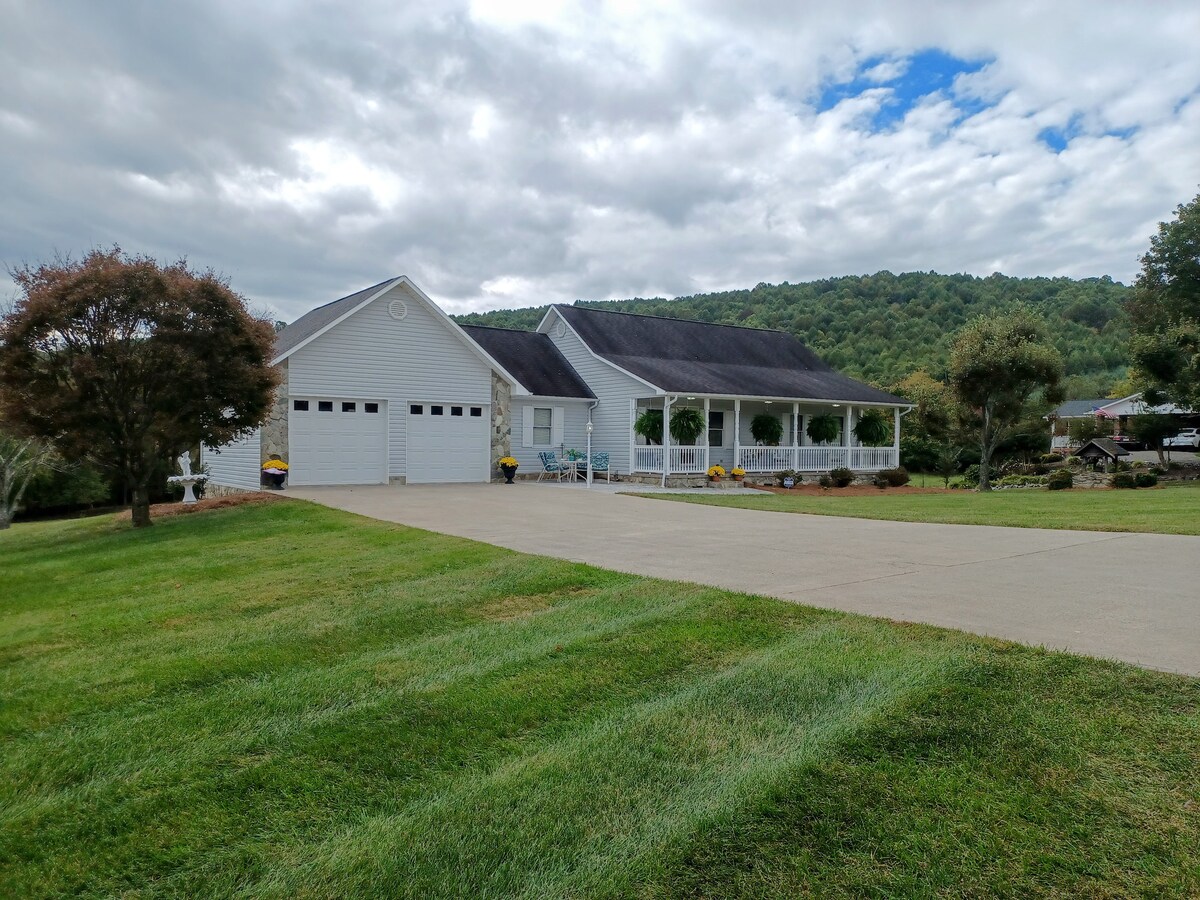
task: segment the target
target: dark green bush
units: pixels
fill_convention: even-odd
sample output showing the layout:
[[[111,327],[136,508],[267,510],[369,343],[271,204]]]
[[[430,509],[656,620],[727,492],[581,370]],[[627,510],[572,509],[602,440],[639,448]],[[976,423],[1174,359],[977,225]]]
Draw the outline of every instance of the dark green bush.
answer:
[[[841,488],[851,485],[854,481],[855,477],[853,471],[845,467],[839,467],[831,470],[828,474],[833,486]]]
[[[1158,476],[1152,472],[1138,472],[1134,475],[1136,487],[1143,488],[1155,487],[1158,483]]]
[[[1133,489],[1137,487],[1136,477],[1133,473],[1125,471],[1118,471],[1110,476],[1109,483],[1112,488]]]
[[[22,501],[22,508],[25,515],[33,515],[54,511],[76,510],[110,502],[112,498],[112,488],[107,479],[97,470],[87,463],[66,465],[60,470],[48,470],[37,475],[30,481]]]
[[[785,487],[784,480],[790,477],[794,480],[794,485],[800,485],[802,482],[802,477],[800,473],[793,470],[784,470],[775,473],[774,477],[779,487]]]
[[[822,473],[818,479],[818,483],[821,487],[826,489],[834,487],[834,482],[828,473]]]
[[[908,483],[911,479],[909,473],[906,468],[901,465],[895,468],[880,470],[877,477],[883,479],[889,487],[899,487]]]
[[[980,466],[977,464],[973,464],[966,467],[961,477],[961,483],[963,487],[970,488],[974,488],[979,485],[980,475]]]
[[[1073,477],[1071,471],[1066,468],[1060,468],[1048,475],[1046,479],[1046,484],[1049,490],[1056,490],[1069,489],[1073,487]]]

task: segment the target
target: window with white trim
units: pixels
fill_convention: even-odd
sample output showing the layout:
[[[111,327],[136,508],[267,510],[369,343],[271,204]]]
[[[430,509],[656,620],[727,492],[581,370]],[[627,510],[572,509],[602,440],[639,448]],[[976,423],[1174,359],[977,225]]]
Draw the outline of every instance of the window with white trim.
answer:
[[[533,412],[533,446],[551,446],[552,440],[553,412],[551,408],[534,407]]]

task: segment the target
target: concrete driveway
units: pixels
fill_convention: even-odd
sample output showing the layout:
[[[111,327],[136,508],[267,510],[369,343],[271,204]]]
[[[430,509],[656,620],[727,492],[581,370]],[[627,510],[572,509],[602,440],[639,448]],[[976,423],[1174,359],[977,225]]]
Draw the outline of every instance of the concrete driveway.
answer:
[[[514,485],[459,485],[288,489],[288,494],[371,517],[481,541],[529,553],[547,555],[642,575],[697,582],[826,608],[927,623],[1200,676],[1200,537],[921,524],[788,514],[677,503],[581,489],[518,483]]]

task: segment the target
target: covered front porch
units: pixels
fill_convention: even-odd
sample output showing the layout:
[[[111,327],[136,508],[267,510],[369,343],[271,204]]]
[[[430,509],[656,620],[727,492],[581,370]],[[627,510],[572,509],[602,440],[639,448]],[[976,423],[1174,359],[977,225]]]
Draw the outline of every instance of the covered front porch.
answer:
[[[823,472],[843,466],[857,472],[871,472],[898,466],[901,407],[890,406],[893,427],[891,446],[864,446],[854,438],[853,429],[866,409],[885,409],[879,405],[861,406],[856,404],[762,398],[657,396],[631,400],[630,453],[633,474],[702,474],[715,464],[729,470],[738,466],[750,474],[773,474],[780,471]],[[670,434],[671,416],[683,409],[695,409],[708,426],[693,444],[679,444]],[[750,426],[756,416],[775,416],[780,422],[781,439],[778,445],[764,445],[755,440]],[[663,428],[659,443],[652,443],[636,433],[633,425],[646,410],[662,410]],[[837,435],[832,441],[812,442],[806,428],[814,416],[830,415],[837,423]]]

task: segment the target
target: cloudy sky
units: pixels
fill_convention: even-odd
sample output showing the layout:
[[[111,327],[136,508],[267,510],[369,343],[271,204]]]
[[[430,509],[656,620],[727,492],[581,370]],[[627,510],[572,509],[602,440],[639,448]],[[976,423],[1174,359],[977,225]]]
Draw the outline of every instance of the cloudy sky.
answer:
[[[395,274],[406,273],[451,312],[574,300],[682,294],[882,270],[1132,277],[1154,227],[1200,189],[1200,2],[848,3],[795,2],[567,3],[308,2],[199,0],[190,3],[0,0],[0,262],[8,266],[107,245],[220,270],[256,305],[290,321],[309,308]]]

